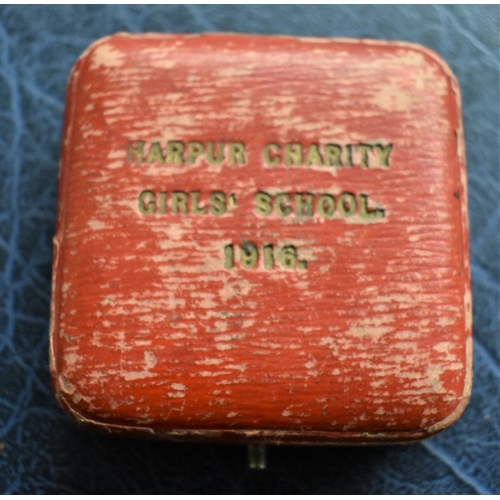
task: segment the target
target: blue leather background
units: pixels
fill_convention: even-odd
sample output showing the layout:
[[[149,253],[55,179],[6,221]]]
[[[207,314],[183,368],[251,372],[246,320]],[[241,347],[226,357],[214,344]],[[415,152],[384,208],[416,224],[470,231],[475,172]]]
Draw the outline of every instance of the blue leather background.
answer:
[[[500,493],[500,272],[499,7],[361,6],[108,6],[45,7],[14,6],[0,8],[0,441],[0,493],[489,493]],[[247,470],[245,448],[233,446],[214,446],[134,440],[92,433],[76,426],[59,408],[51,391],[48,364],[48,333],[52,248],[56,204],[59,149],[65,87],[70,68],[80,53],[95,39],[117,31],[203,32],[225,31],[336,37],[363,37],[414,41],[434,49],[449,63],[460,81],[463,95],[468,171],[474,313],[474,386],[470,404],[457,424],[432,440],[411,446],[359,448],[268,448],[268,468],[264,471]]]

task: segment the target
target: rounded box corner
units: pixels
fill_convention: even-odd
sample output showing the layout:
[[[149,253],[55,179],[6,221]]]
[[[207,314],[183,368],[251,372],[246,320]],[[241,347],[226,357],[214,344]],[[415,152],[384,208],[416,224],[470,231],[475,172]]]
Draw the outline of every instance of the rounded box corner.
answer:
[[[460,85],[456,75],[450,66],[438,52],[420,43],[408,42],[402,42],[401,45],[409,49],[426,57],[426,61],[432,61],[432,63],[438,67],[442,74],[449,82],[450,87],[456,97],[457,107],[461,110],[461,100]]]
[[[106,422],[100,420],[98,416],[93,414],[88,404],[88,398],[78,390],[76,381],[72,380],[66,375],[53,368],[51,372],[53,391],[60,406],[73,420],[82,425],[102,426],[106,426]],[[86,409],[82,405],[86,403]]]

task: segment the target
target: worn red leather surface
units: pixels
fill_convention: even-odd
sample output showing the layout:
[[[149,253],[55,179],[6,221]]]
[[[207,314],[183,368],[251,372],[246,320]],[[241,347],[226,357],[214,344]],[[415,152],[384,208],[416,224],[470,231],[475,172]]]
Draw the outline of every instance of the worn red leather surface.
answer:
[[[81,421],[110,429],[172,438],[286,442],[372,442],[407,441],[432,435],[453,422],[465,408],[471,385],[471,321],[464,155],[458,85],[446,65],[432,52],[411,44],[219,35],[192,36],[120,35],[95,43],[78,61],[68,85],[54,269],[51,340],[53,382],[60,402]]]

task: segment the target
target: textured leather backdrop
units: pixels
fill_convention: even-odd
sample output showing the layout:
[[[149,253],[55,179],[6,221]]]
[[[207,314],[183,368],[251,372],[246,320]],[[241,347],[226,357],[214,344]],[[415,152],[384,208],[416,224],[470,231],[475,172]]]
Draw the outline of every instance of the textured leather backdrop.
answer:
[[[17,6],[0,8],[0,449],[0,493],[358,493],[500,493],[500,320],[499,7],[293,6],[176,6],[44,7]],[[56,205],[58,161],[65,85],[71,66],[81,52],[94,40],[117,31],[201,32],[220,31],[338,37],[363,37],[415,41],[434,49],[448,62],[460,81],[463,97],[467,151],[474,309],[474,386],[470,404],[457,424],[432,440],[411,446],[358,448],[268,448],[268,470],[247,471],[244,447],[171,444],[167,442],[142,441],[96,434],[78,427],[61,412],[50,389],[48,362],[48,332],[52,247]]]

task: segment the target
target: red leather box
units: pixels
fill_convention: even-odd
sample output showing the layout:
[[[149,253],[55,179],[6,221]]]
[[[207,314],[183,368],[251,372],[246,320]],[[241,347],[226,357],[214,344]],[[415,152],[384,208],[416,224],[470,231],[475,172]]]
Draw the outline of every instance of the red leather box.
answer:
[[[464,144],[458,83],[448,67],[435,53],[416,45],[394,42],[227,35],[118,35],[97,41],[78,59],[68,84],[60,178],[60,195],[55,247],[51,325],[51,367],[55,391],[62,406],[80,422],[106,430],[172,439],[280,443],[374,443],[411,441],[428,437],[452,424],[463,411],[471,390],[471,314]]]

